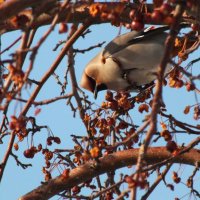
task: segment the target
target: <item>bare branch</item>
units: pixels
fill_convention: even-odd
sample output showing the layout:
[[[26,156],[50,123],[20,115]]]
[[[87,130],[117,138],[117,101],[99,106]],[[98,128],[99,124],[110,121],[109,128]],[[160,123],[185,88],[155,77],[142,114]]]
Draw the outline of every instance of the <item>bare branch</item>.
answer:
[[[136,164],[139,151],[139,149],[131,149],[129,150],[119,151],[115,153],[105,156],[99,159],[99,164],[95,161],[91,161],[70,171],[69,177],[65,179],[62,175],[59,176],[40,186],[34,190],[19,198],[19,200],[45,200],[65,190],[81,183],[90,179],[106,172],[118,169],[127,166]],[[170,153],[166,151],[166,149],[162,147],[153,147],[147,150],[146,159],[146,163],[151,164],[156,163],[166,159],[167,158],[171,157]],[[179,163],[191,165],[195,165],[195,161],[200,159],[200,155],[198,149],[192,149],[192,150],[174,158],[173,163]]]

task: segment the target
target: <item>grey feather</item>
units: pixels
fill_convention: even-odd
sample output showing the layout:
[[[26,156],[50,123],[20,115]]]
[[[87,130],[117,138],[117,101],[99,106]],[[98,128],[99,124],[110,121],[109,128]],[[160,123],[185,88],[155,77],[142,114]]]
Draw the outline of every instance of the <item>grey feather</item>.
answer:
[[[168,35],[166,32],[169,28],[167,25],[162,27],[150,30],[138,32],[134,31],[118,36],[105,46],[105,48],[100,52],[89,62],[84,71],[81,82],[82,87],[91,91],[94,92],[94,90],[98,92],[96,86],[101,86],[99,90],[105,89],[109,89],[119,91],[130,89],[132,86],[133,90],[138,87],[149,83],[156,79],[156,74],[159,65],[163,56],[165,48],[165,41]],[[187,26],[185,24],[181,27]]]

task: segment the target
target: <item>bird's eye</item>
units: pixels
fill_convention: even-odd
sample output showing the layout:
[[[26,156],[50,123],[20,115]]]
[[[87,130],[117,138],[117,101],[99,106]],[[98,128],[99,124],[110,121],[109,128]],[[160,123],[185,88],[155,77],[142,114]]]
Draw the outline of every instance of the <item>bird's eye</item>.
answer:
[[[105,85],[107,84],[102,83],[97,85],[98,91],[105,90],[107,90],[109,88]]]

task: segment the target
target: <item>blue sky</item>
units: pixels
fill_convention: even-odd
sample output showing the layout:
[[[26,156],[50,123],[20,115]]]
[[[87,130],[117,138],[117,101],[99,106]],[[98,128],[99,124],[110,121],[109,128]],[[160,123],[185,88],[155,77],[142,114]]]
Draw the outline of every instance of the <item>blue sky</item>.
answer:
[[[43,179],[42,168],[44,161],[42,156],[38,154],[32,159],[27,159],[22,156],[23,152],[27,147],[27,142],[25,139],[20,145],[19,151],[15,152],[23,163],[32,163],[33,167],[24,170],[21,168],[16,166],[16,163],[12,157],[10,158],[4,174],[0,189],[0,199],[4,200],[9,199],[9,200],[16,199],[38,186]],[[62,100],[52,104],[42,107],[42,112],[38,115],[37,120],[38,125],[48,125],[54,135],[60,137],[62,141],[61,145],[54,145],[55,148],[72,148],[73,144],[69,136],[70,134],[85,135],[85,129],[80,120],[77,112],[77,117],[73,119],[73,114],[69,106],[66,105],[66,100]],[[200,121],[195,122],[190,114],[188,115],[182,115],[183,111],[186,105],[196,104],[194,92],[187,93],[184,89],[173,89],[166,87],[164,89],[164,100],[167,106],[168,113],[173,114],[180,120],[195,124]],[[56,52],[52,51],[59,40],[66,40],[66,34],[59,35],[57,26],[55,30],[50,36],[45,43],[40,49],[32,72],[31,77],[39,80],[52,63],[60,51],[60,47]],[[103,41],[108,42],[118,35],[120,29],[107,24],[102,25],[94,25],[91,27],[92,33],[88,34],[85,39],[80,38],[73,47],[75,48],[84,49]],[[43,88],[37,98],[37,101],[54,97],[60,95],[61,90],[52,76]],[[183,195],[187,193],[182,183],[176,186],[178,190],[176,192],[172,192],[163,185],[157,188],[154,193],[149,199],[152,200],[158,198],[161,194],[163,199],[167,200],[174,198],[176,194]],[[99,48],[87,53],[77,55],[75,62],[75,68],[77,75],[77,79],[80,80],[81,75],[85,66],[88,62],[100,49]],[[11,32],[2,36],[2,49],[8,46],[21,33],[17,32]],[[36,144],[41,142],[41,143],[45,144],[44,138],[46,138],[48,133],[46,130],[42,130],[41,132],[37,133],[34,140]],[[63,81],[63,72],[67,65],[67,59],[64,59],[60,64],[56,72],[61,78]],[[18,103],[13,103],[10,110],[9,115],[13,114],[14,108],[18,114],[21,107],[24,104]],[[179,169],[183,171],[183,174],[190,174],[192,168],[183,166],[176,165],[175,169]],[[4,139],[4,144],[0,145],[0,160],[3,157],[8,140]],[[191,137],[188,141],[188,136],[182,135],[177,136],[179,142],[187,142],[191,140]],[[37,41],[46,30],[47,26],[39,29],[35,41]],[[94,100],[97,105],[100,105],[106,92],[101,92],[97,100]],[[35,109],[33,106],[28,113],[28,116],[33,115]],[[8,51],[5,55],[2,55],[2,59],[6,58],[12,51]],[[24,98],[28,98],[30,94],[26,91],[24,91]],[[137,116],[138,123],[140,123],[144,116]],[[93,95],[86,92],[93,101]],[[192,58],[197,58],[199,54],[194,54]],[[70,80],[67,90],[70,93]],[[198,72],[197,66],[194,66],[194,71]],[[138,113],[133,110],[133,116]],[[158,145],[166,144],[161,141]],[[25,66],[29,64],[27,59]],[[172,182],[170,175],[169,182]],[[51,199],[58,199],[57,196]],[[122,32],[127,32],[123,28]],[[126,168],[121,171],[125,172]],[[136,93],[132,93],[133,97]],[[19,42],[16,46],[19,46]]]

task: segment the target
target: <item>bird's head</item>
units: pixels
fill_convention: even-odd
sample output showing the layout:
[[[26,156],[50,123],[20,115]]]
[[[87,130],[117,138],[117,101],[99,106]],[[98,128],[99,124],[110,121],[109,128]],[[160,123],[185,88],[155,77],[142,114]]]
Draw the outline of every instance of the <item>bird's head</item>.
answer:
[[[89,91],[93,93],[94,94],[94,98],[96,99],[99,91],[104,90],[108,89],[107,88],[106,84],[102,83],[97,83],[96,79],[92,77],[95,77],[90,75],[92,74],[90,72],[90,71],[85,70],[83,73],[80,84],[80,86]]]

